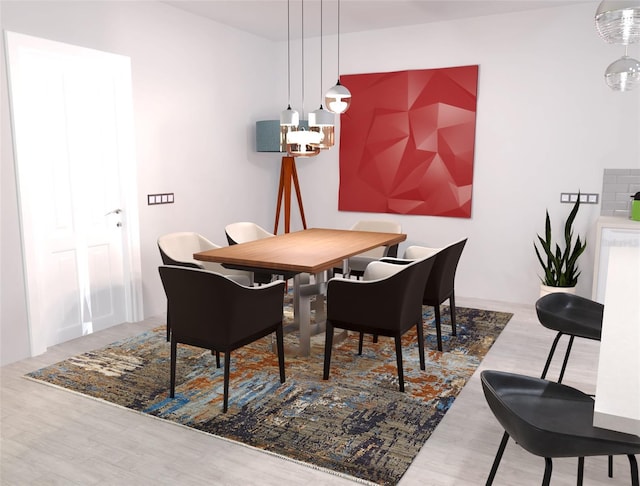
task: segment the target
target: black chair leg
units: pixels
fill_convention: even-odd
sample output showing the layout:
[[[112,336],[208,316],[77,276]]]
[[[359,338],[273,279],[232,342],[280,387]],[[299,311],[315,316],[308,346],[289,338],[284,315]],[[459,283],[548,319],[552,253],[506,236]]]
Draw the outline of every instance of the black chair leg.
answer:
[[[328,322],[326,323],[325,352],[324,363],[323,380],[328,380],[329,376],[330,365],[332,348],[333,336],[333,326]]]
[[[630,464],[631,474],[632,486],[640,486],[640,482],[639,477],[637,459],[636,461],[635,455],[629,453],[628,457]]]
[[[280,378],[280,382],[283,383],[285,382],[285,356],[284,352],[283,329],[282,324],[276,328],[276,336],[278,357]]]
[[[559,340],[563,334],[562,332],[558,332],[554,340],[546,361],[541,377],[541,380],[545,378],[549,368]]]
[[[486,482],[486,486],[491,486],[496,474],[509,438],[509,434],[506,432],[504,432],[502,439],[497,452],[491,469],[490,474]]]
[[[231,352],[226,350],[224,361],[224,376],[223,399],[223,413],[226,413],[228,408],[228,396],[229,386],[230,364],[230,356]]]
[[[177,348],[177,343],[175,339],[171,339],[170,360],[170,398],[174,398],[175,394],[175,380],[176,370]]]
[[[404,383],[403,364],[402,351],[401,336],[396,336],[395,339],[396,356],[397,362],[398,373],[400,393],[405,391],[404,387]]]
[[[362,355],[363,343],[364,337],[364,333],[360,331],[359,336],[358,355]]]
[[[437,337],[437,347],[438,351],[442,351],[443,350],[442,346],[441,327],[441,320],[440,309],[439,305],[435,305],[434,308],[435,318]]]
[[[545,457],[545,468],[542,486],[549,486],[552,472],[552,459],[547,457],[546,459]]]
[[[169,309],[167,304],[166,330],[166,339],[168,343],[170,340],[171,330],[169,314]]]
[[[220,353],[219,351],[215,351],[216,361],[216,367],[219,369],[221,367],[220,358]]]
[[[449,299],[450,303],[451,327],[452,325],[452,336],[457,336],[456,323],[455,301],[455,297],[453,291]]]
[[[581,486],[583,485],[584,465],[584,457],[579,457],[578,460],[577,481],[577,486]]]
[[[608,456],[608,476],[609,478],[613,478],[613,456],[609,455],[611,456]]]
[[[426,368],[425,363],[424,340],[424,335],[422,319],[416,325],[417,329],[418,345],[419,349],[420,369],[425,370]]]
[[[571,334],[563,362],[560,375],[557,383],[561,383],[563,378],[568,361],[572,346],[575,336]]]

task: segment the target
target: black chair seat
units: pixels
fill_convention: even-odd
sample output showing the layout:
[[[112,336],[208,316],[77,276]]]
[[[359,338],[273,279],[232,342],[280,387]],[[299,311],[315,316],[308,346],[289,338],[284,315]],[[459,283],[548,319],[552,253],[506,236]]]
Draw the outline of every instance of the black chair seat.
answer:
[[[546,380],[498,371],[485,370],[481,374],[482,387],[488,404],[493,413],[506,432],[487,484],[491,484],[509,435],[522,447],[529,452],[546,459],[548,472],[544,476],[548,480],[551,474],[550,458],[577,457],[617,455],[628,455],[631,463],[633,484],[637,484],[637,464],[634,455],[640,453],[640,437],[593,426],[594,399],[575,388]],[[580,465],[579,475],[583,472]]]
[[[559,292],[542,296],[536,303],[536,309],[539,321],[545,327],[562,333],[594,340],[600,340],[601,336],[603,314],[604,306],[597,302],[572,294]]]

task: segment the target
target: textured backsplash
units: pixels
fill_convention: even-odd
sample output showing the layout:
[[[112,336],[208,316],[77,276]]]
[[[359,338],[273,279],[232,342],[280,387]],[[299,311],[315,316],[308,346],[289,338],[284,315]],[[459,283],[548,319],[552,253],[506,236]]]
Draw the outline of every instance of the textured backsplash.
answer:
[[[640,191],[640,169],[604,169],[603,184],[601,203],[601,216],[614,216],[629,217],[629,208],[630,196]]]

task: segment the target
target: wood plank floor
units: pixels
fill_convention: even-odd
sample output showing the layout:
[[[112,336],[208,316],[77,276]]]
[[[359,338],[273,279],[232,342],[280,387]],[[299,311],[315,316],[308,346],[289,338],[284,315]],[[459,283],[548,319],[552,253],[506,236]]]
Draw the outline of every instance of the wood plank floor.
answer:
[[[5,366],[1,370],[0,421],[0,484],[5,485],[91,485],[202,484],[225,485],[347,485],[352,481],[230,442],[22,378],[25,373],[164,323],[163,317],[122,325],[50,348],[46,354]],[[503,431],[486,405],[481,389],[478,369],[400,482],[400,486],[419,485],[484,485]],[[533,307],[460,298],[457,305],[513,312],[514,316],[486,357],[479,369],[496,369],[538,376],[555,334],[538,324]],[[494,485],[536,485],[541,483],[545,460],[528,454],[511,441],[508,445]],[[564,382],[589,393],[595,392],[598,343],[576,339]],[[606,458],[586,458],[584,485],[630,485],[629,466],[626,457],[615,457],[614,479],[607,478]],[[574,485],[576,481],[576,459],[554,460],[552,485]],[[549,372],[551,377],[558,376],[556,367]]]

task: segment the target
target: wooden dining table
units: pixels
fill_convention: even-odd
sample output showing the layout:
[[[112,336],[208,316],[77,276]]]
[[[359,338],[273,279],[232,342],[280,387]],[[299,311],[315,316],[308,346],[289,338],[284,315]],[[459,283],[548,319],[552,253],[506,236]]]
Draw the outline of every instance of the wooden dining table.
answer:
[[[249,242],[200,252],[193,255],[194,259],[202,261],[218,262],[230,268],[249,270],[253,269],[270,270],[275,274],[294,274],[293,298],[294,318],[299,327],[300,340],[298,354],[305,356],[309,356],[311,335],[322,332],[324,324],[318,316],[322,311],[319,305],[315,306],[316,314],[315,324],[311,326],[311,297],[323,294],[326,288],[326,283],[334,268],[341,267],[346,271],[348,258],[380,246],[391,246],[406,240],[407,234],[318,228],[312,228],[278,235]],[[320,302],[316,297],[315,302]]]

